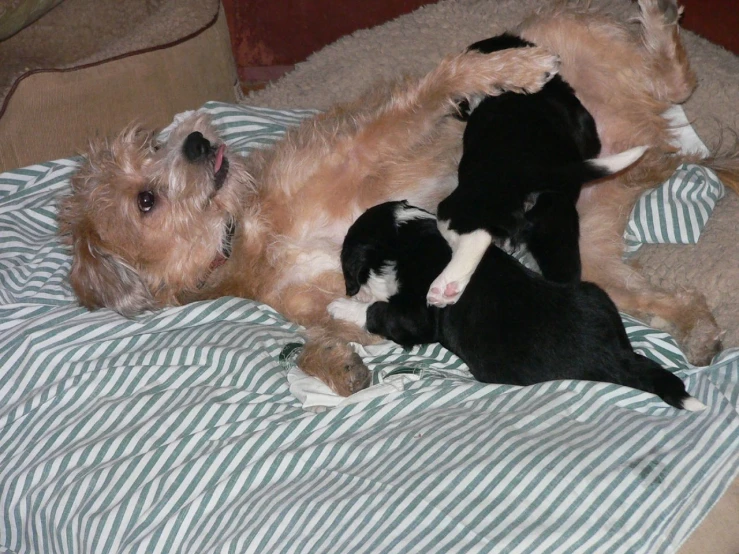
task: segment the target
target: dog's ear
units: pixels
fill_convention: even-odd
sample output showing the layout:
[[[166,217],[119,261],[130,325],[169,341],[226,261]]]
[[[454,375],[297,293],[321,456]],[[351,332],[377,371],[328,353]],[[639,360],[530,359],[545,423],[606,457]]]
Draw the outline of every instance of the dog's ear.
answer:
[[[127,318],[158,307],[151,292],[135,270],[118,257],[102,248],[94,233],[75,237],[73,241],[73,260],[70,275],[70,281],[81,304],[90,309],[94,309],[106,307],[115,310]]]
[[[350,249],[345,247],[342,253],[342,269],[346,287],[346,292],[347,296],[354,296],[359,292],[361,284],[363,284],[360,280],[360,274],[364,269],[361,257],[356,248]]]
[[[345,273],[344,275],[346,287],[346,295],[351,297],[356,295],[360,290],[361,285],[359,279],[355,276]]]
[[[363,244],[347,244],[345,241],[345,247],[342,252],[342,269],[346,286],[346,295],[353,296],[359,292],[361,286],[368,282],[374,250],[371,245]]]

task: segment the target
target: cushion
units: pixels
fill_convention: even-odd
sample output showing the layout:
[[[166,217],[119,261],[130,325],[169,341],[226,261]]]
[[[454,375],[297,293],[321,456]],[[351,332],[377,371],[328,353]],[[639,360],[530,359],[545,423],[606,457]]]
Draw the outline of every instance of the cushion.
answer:
[[[0,0],[0,41],[8,38],[22,29],[62,2],[64,0]]]
[[[76,154],[86,148],[90,139],[115,134],[135,120],[145,125],[156,127],[167,125],[176,113],[198,106],[210,99],[234,102],[240,93],[227,24],[218,0],[129,0],[66,0],[52,14],[0,44],[0,145],[0,171]]]

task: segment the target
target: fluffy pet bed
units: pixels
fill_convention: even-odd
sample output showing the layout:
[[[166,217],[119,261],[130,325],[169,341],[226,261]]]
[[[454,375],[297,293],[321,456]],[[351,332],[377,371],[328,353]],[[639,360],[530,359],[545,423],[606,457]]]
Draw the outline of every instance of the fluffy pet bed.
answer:
[[[445,54],[463,49],[474,41],[496,34],[514,26],[541,3],[536,0],[444,0],[372,29],[359,31],[320,50],[280,80],[248,96],[244,104],[278,108],[323,108],[356,97],[374,80],[391,78],[401,73],[419,73],[428,70]],[[694,288],[704,293],[720,327],[725,330],[724,347],[739,347],[739,240],[739,197],[729,192],[717,206],[697,245],[664,245],[643,247],[634,259],[661,286]],[[739,104],[739,57],[687,31],[683,31],[684,40],[699,81],[697,90],[684,107],[689,119],[704,142],[712,149],[722,141],[734,141],[731,131],[739,128],[736,108]],[[625,0],[593,0],[592,7],[603,8],[626,18],[636,15],[636,4]]]
[[[0,43],[0,163],[0,171],[75,154],[85,148],[90,137],[114,134],[134,119],[153,126],[163,126],[170,122],[173,115],[209,100],[235,101],[237,78],[225,19],[218,0],[126,0],[65,0],[38,19]],[[19,0],[0,0],[0,22],[5,9],[16,5]]]
[[[443,0],[375,28],[359,31],[336,42],[315,53],[288,75],[245,99],[245,104],[277,108],[323,108],[355,97],[375,80],[391,78],[402,73],[420,73],[428,70],[445,54],[463,49],[474,41],[496,34],[514,26],[539,5],[538,0]],[[739,197],[728,191],[716,208],[696,245],[673,245],[643,246],[634,259],[656,283],[666,287],[683,287],[694,288],[704,293],[720,327],[726,331],[722,341],[727,348],[739,346],[739,236]],[[699,81],[698,88],[684,107],[690,121],[704,142],[713,150],[721,144],[732,145],[738,125],[737,110],[739,103],[739,57],[687,31],[683,31],[683,37]],[[739,537],[735,525],[739,512],[739,482],[735,481],[706,521],[680,550],[681,554],[734,553],[739,547]],[[606,9],[625,18],[636,15],[635,3],[624,0],[592,0],[593,7]]]

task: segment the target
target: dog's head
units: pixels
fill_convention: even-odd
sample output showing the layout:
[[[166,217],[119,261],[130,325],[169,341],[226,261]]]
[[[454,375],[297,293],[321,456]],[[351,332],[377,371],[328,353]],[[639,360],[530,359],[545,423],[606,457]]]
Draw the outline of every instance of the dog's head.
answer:
[[[80,169],[72,179],[72,193],[61,201],[59,212],[59,226],[62,237],[72,248],[73,258],[70,281],[82,305],[92,309],[108,307],[128,316],[159,307],[178,303],[178,297],[201,286],[208,275],[228,258],[234,231],[241,215],[245,198],[253,186],[241,157],[231,154],[220,140],[206,115],[196,114],[186,119],[173,130],[166,142],[158,142],[155,133],[136,127],[129,128],[114,139],[91,146]]]

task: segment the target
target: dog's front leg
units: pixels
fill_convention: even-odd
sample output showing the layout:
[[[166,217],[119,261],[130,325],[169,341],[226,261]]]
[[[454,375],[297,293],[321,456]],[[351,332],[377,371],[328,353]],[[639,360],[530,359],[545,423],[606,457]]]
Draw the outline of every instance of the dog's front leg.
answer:
[[[297,364],[304,372],[321,380],[339,394],[348,396],[369,386],[371,379],[371,373],[349,343],[371,344],[379,341],[379,337],[370,334],[359,325],[346,321],[331,319],[327,308],[330,302],[343,296],[344,284],[343,275],[339,272],[325,272],[315,279],[315,282],[293,284],[277,291],[274,295],[262,299],[293,321],[305,327],[306,342],[297,360]]]
[[[559,70],[559,58],[539,47],[509,49],[488,54],[472,51],[445,57],[430,73],[419,79],[403,81],[397,84],[378,107],[372,119],[364,123],[361,133],[366,151],[381,151],[381,145],[404,143],[414,140],[423,140],[426,135],[437,130],[440,118],[444,117],[456,109],[456,102],[477,97],[498,95],[505,91],[527,92],[532,93],[541,89]]]
[[[365,343],[375,342],[368,333],[351,323],[337,320],[330,320],[322,324],[309,327],[306,332],[307,340],[297,360],[297,364],[304,372],[321,380],[337,393],[343,396],[348,396],[365,388],[371,384],[371,373],[362,360],[349,343],[349,340]]]
[[[439,276],[432,282],[427,295],[427,301],[430,306],[442,307],[456,303],[461,296],[485,253],[492,243],[492,237],[486,230],[477,230],[469,233],[459,234],[449,229],[449,221],[439,221],[439,227],[442,234],[452,248],[452,258]]]

